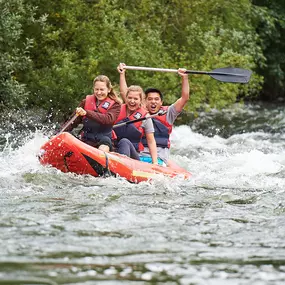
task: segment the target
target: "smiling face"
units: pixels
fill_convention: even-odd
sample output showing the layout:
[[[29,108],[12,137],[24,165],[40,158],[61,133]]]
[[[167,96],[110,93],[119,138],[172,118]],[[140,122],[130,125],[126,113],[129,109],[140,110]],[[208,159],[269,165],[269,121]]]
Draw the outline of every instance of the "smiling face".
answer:
[[[128,111],[131,113],[138,109],[142,106],[144,95],[143,89],[139,86],[135,85],[131,85],[128,89],[126,95],[126,100],[125,102],[127,106]]]
[[[126,98],[126,104],[130,112],[133,112],[141,107],[141,103],[142,103],[141,99],[141,95],[139,91],[129,91]]]
[[[160,109],[162,105],[163,101],[162,101],[159,93],[155,92],[151,92],[147,94],[146,103],[146,107],[150,114],[152,114],[157,113]]]
[[[101,81],[96,81],[94,84],[94,89],[93,87],[94,94],[99,101],[101,101],[105,99],[108,95],[108,94],[110,91],[110,90],[107,86],[105,82]]]

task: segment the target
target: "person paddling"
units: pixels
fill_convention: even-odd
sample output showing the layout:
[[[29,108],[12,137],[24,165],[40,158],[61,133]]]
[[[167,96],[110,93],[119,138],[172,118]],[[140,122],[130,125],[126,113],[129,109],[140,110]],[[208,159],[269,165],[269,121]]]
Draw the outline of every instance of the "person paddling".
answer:
[[[81,133],[80,139],[84,142],[105,152],[112,151],[112,128],[120,113],[121,105],[121,100],[114,91],[110,79],[104,75],[98,75],[93,82],[93,95],[87,95],[86,98],[81,101],[75,112],[78,117],[67,127],[66,126],[65,131],[70,131],[76,127],[81,123],[84,125]]]
[[[154,136],[154,129],[151,117],[143,121],[140,121],[129,124],[123,124],[115,128],[114,129],[116,136],[115,143],[117,152],[128,156],[134,159],[140,160],[139,153],[144,148],[141,141],[142,137],[145,137],[145,144],[147,145],[151,159],[153,164],[157,164],[157,151],[156,144]],[[116,122],[118,125],[123,122],[127,122],[138,119],[143,118],[147,115],[147,110],[143,106],[144,93],[142,87],[133,85],[126,89],[125,100],[126,104],[122,104],[120,114]]]
[[[162,116],[159,116],[152,118],[155,131],[154,135],[156,140],[158,156],[158,160],[161,164],[161,160],[167,165],[169,160],[170,152],[170,140],[169,138],[172,131],[173,125],[176,119],[183,109],[187,103],[190,97],[190,88],[189,84],[188,75],[186,72],[186,69],[179,68],[178,73],[182,79],[182,84],[181,97],[174,103],[170,106],[163,106],[163,95],[159,89],[153,88],[149,88],[145,90],[145,104],[148,111],[151,115],[156,113],[160,110],[163,110],[167,112]],[[120,63],[117,68],[117,69],[120,74],[120,94],[124,101],[126,100],[126,95],[127,85],[124,66],[127,66],[123,63]],[[150,157],[148,148],[145,142],[145,137],[143,137],[142,142],[144,149],[140,153],[140,159],[144,161],[149,161]]]

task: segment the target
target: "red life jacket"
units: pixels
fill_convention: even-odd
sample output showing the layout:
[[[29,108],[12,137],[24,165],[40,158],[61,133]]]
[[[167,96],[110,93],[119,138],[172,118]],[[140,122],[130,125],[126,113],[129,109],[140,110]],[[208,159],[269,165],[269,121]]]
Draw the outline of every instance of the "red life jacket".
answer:
[[[82,121],[83,123],[83,133],[82,137],[87,140],[97,141],[100,137],[105,136],[112,137],[112,125],[103,125],[94,120],[92,120],[84,116]],[[92,95],[87,95],[84,107],[85,110],[95,111],[96,110],[103,114],[107,113],[110,108],[115,104],[115,103],[116,102],[108,97],[104,100],[100,102],[98,106],[96,105],[97,101],[97,99],[94,94]]]
[[[167,112],[165,114],[161,116],[157,116],[153,118],[152,117],[155,132],[154,133],[155,140],[158,148],[159,147],[166,148],[170,148],[170,140],[169,138],[172,131],[173,125],[172,125],[167,122]],[[145,135],[142,139],[143,146],[147,146],[147,143]],[[168,110],[169,106],[163,106],[159,109],[162,110],[166,111]]]
[[[142,121],[138,122],[137,122],[121,126],[114,129],[115,132],[118,140],[125,138],[129,139],[135,147],[137,151],[142,151],[144,147],[143,146],[141,142],[141,139],[144,134],[144,128],[142,128]],[[143,108],[142,107],[133,112],[131,115],[127,116],[127,108],[126,104],[122,104],[120,113],[116,123],[120,123],[129,121],[145,117],[147,113],[147,111]]]
[[[84,109],[93,111],[98,110],[100,113],[105,114],[108,110],[109,109],[114,105],[115,101],[108,97],[99,104],[98,107],[96,105],[97,99],[95,95],[94,94],[92,95],[87,95],[86,98]]]

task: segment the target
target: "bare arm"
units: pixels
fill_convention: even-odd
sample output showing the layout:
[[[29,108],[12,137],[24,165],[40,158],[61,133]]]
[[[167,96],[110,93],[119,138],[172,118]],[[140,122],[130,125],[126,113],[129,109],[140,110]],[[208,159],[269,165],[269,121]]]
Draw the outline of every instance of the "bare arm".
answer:
[[[146,133],[146,138],[148,146],[152,160],[153,165],[154,164],[158,164],[157,157],[157,149],[156,142],[154,137],[154,133],[148,133],[147,135]]]
[[[117,68],[117,69],[120,74],[120,94],[124,102],[126,102],[126,97],[128,86],[127,87],[126,77],[126,73],[125,75],[126,70],[124,68],[125,64],[124,63],[120,63],[118,67]]]
[[[186,74],[186,69],[179,68],[178,70],[178,74],[182,77],[182,87],[181,96],[174,104],[174,106],[177,112],[181,112],[188,101],[190,97],[190,89],[188,77],[188,74]]]

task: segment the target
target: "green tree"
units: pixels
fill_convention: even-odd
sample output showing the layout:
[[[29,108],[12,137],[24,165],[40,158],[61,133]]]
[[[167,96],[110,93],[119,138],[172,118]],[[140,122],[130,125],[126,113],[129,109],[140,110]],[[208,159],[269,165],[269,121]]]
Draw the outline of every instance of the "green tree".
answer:
[[[191,69],[208,70],[229,65],[244,68],[255,69],[257,60],[263,57],[257,45],[258,39],[256,35],[252,14],[252,4],[247,0],[232,3],[224,0],[197,0],[193,1],[181,0],[153,1],[145,0],[143,1],[134,1],[130,4],[124,4],[120,1],[112,1],[115,6],[115,10],[124,15],[123,19],[119,16],[115,26],[122,28],[121,34],[129,36],[115,38],[119,41],[121,58],[129,65],[150,65],[156,67],[163,67],[172,68],[185,67]],[[262,78],[254,75],[249,85],[244,86],[229,84],[223,84],[208,77],[195,76],[191,77],[192,98],[187,108],[194,110],[208,104],[212,107],[223,107],[235,102],[238,96],[241,98],[258,94]],[[179,79],[171,74],[144,74],[140,72],[127,72],[131,82],[136,82],[145,86],[154,85],[166,92],[166,103],[172,103],[179,94]],[[114,21],[114,13],[110,9],[110,16],[107,12],[107,21]],[[99,1],[106,3],[107,1]]]
[[[260,38],[260,46],[266,60],[265,62],[258,63],[258,67],[257,72],[263,75],[265,79],[261,96],[262,100],[275,100],[279,98],[285,99],[285,44],[284,40],[285,30],[285,7],[284,0],[277,0],[273,1],[265,0],[253,0],[255,14],[257,25],[257,32]]]
[[[0,0],[1,17],[0,20],[0,104],[16,107],[22,105],[25,101],[29,93],[24,84],[19,83],[18,78],[19,74],[23,73],[29,67],[30,61],[29,53],[33,44],[33,39],[26,37],[24,34],[23,25],[37,25],[42,23],[44,19],[36,20],[34,17],[34,10],[31,6],[27,5],[21,0],[10,0],[8,1]]]
[[[32,65],[29,71],[22,75],[21,80],[26,83],[31,93],[29,97],[28,103],[30,107],[37,106],[47,109],[49,113],[64,112],[68,112],[82,96],[86,92],[91,92],[90,79],[87,71],[96,69],[96,62],[89,62],[87,57],[91,40],[88,36],[92,36],[91,23],[88,25],[88,6],[81,1],[74,0],[62,1],[46,1],[29,0],[32,5],[37,7],[37,16],[46,15],[46,25],[41,29],[27,29],[26,32],[35,38],[34,50],[31,54]]]
[[[33,48],[30,52],[31,65],[29,70],[18,74],[19,82],[25,83],[30,93],[28,102],[30,107],[35,106],[43,107],[50,113],[69,113],[85,95],[91,92],[93,78],[99,74],[107,74],[117,88],[119,77],[116,68],[119,62],[124,62],[128,65],[174,68],[182,67],[207,71],[220,67],[233,66],[255,70],[257,63],[265,62],[262,51],[258,45],[260,41],[256,31],[256,15],[250,0],[235,1],[230,3],[225,0],[161,0],[135,0],[131,1],[113,0],[52,0],[48,1],[26,0],[31,6],[36,7],[36,17],[40,18],[46,15],[45,27],[25,25],[24,30],[25,37],[34,39]],[[207,76],[190,76],[192,97],[188,105],[188,110],[195,110],[206,106],[221,108],[229,105],[240,99],[258,94],[262,78],[255,73],[248,85],[221,83]],[[127,71],[128,84],[138,84],[145,88],[153,86],[161,89],[165,95],[165,104],[171,104],[180,94],[180,78],[176,74],[135,71]]]

